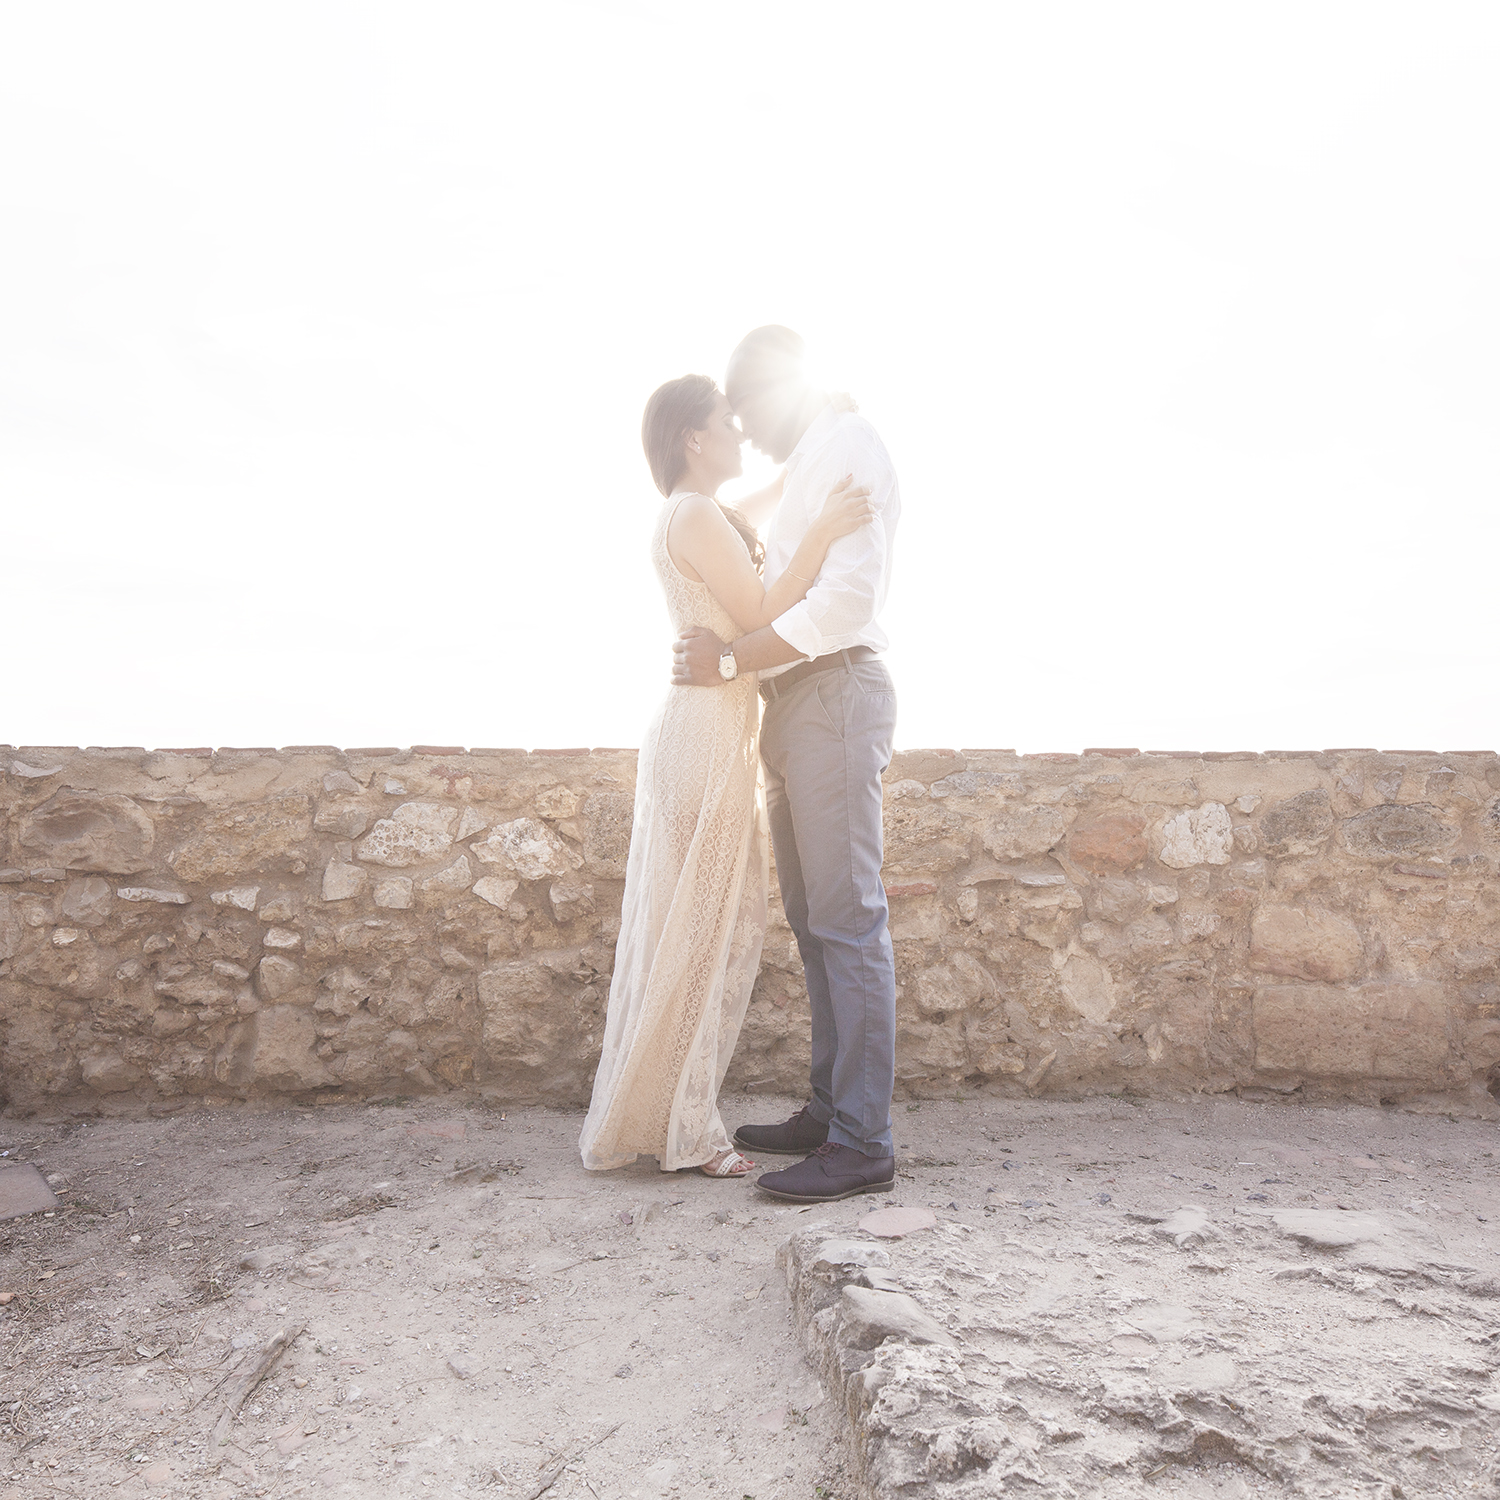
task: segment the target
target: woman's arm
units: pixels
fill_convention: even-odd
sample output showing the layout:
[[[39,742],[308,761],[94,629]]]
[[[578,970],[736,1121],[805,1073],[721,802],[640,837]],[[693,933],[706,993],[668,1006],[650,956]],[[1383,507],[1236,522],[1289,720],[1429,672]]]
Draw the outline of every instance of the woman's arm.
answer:
[[[754,569],[743,541],[713,499],[697,495],[684,498],[670,524],[667,541],[672,560],[687,575],[705,583],[743,634],[766,626],[807,595],[833,541],[867,523],[873,513],[868,506],[867,492],[846,482],[831,494],[822,514],[801,542],[785,572],[766,587]]]

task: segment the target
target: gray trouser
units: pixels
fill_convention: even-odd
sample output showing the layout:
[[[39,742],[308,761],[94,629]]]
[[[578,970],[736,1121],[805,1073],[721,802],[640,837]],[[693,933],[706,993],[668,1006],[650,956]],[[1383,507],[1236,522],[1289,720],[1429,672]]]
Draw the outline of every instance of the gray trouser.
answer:
[[[803,958],[811,1011],[811,1113],[829,1126],[829,1140],[879,1158],[894,1155],[890,1111],[894,1076],[895,982],[887,903],[881,876],[883,847],[881,775],[891,759],[896,709],[894,686],[882,662],[871,660],[812,674],[767,704],[760,733],[768,812],[784,909]]]

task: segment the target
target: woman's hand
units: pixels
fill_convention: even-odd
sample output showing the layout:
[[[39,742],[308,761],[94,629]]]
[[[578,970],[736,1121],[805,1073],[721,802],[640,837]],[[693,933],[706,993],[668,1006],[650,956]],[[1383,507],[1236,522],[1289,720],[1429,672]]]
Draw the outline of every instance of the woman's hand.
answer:
[[[833,487],[816,523],[816,529],[827,543],[854,532],[876,518],[876,512],[869,500],[870,490],[865,486],[855,484],[852,475],[848,475]]]

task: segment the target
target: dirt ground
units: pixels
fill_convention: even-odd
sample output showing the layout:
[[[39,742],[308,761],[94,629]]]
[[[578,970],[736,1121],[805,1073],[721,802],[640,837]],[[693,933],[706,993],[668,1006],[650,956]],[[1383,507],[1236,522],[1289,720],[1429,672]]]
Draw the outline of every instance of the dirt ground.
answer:
[[[966,1263],[1034,1302],[1056,1261],[1081,1256],[1101,1283],[1143,1252],[1119,1248],[1124,1229],[1152,1240],[1151,1219],[1191,1201],[1222,1222],[1287,1208],[1344,1209],[1416,1223],[1465,1279],[1465,1290],[1404,1292],[1406,1311],[1369,1298],[1370,1318],[1349,1318],[1350,1287],[1331,1274],[1268,1281],[1277,1307],[1237,1306],[1241,1325],[1266,1310],[1278,1338],[1243,1340],[1237,1359],[1283,1358],[1297,1337],[1327,1370],[1346,1358],[1351,1389],[1386,1342],[1399,1354],[1405,1326],[1422,1326],[1422,1349],[1452,1345],[1434,1385],[1493,1380],[1499,1334],[1495,1125],[1471,1119],[1226,1101],[967,1101],[897,1105],[897,1191],[803,1211],[757,1196],[750,1184],[659,1173],[653,1163],[591,1176],[576,1161],[579,1113],[499,1109],[453,1097],[311,1107],[189,1106],[164,1117],[0,1120],[0,1148],[53,1178],[64,1207],[0,1224],[0,1440],[0,1496],[486,1495],[557,1500],[636,1500],[692,1494],[759,1500],[855,1500],[861,1491],[843,1409],[806,1362],[775,1252],[813,1222],[846,1236],[869,1210],[894,1204],[933,1207],[946,1234],[966,1236]],[[1425,1419],[1449,1430],[1422,1462],[1453,1477],[1452,1494],[1495,1493],[1494,1415],[1465,1393]],[[1209,1452],[1186,1455],[1153,1481],[1169,1494],[1280,1494],[1278,1479]],[[1327,1494],[1392,1495],[1381,1439],[1343,1412],[1344,1467],[1326,1470]],[[1158,1236],[1211,1308],[1224,1247]],[[798,1102],[760,1097],[725,1100],[730,1122],[782,1119]],[[298,1334],[230,1420],[227,1410],[279,1330]]]

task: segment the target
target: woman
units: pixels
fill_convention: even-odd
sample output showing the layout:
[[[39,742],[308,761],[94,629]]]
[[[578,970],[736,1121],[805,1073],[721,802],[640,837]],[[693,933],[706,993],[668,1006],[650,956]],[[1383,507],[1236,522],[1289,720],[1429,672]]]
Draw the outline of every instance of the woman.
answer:
[[[640,753],[632,834],[603,1050],[579,1147],[585,1167],[596,1170],[624,1165],[642,1153],[658,1157],[663,1171],[696,1168],[712,1178],[742,1178],[755,1165],[732,1149],[716,1100],[750,998],[765,932],[768,861],[764,811],[757,796],[759,704],[756,674],[745,674],[715,690],[673,686],[654,719]],[[806,595],[833,541],[872,519],[867,492],[846,479],[831,492],[822,517],[782,576],[764,585],[759,573],[764,553],[746,517],[715,499],[720,485],[741,473],[741,435],[728,402],[708,377],[689,375],[662,386],[649,398],[641,435],[654,481],[667,500],[653,533],[652,554],[675,631],[702,624],[726,640],[767,625]],[[780,479],[751,502],[774,507]]]

